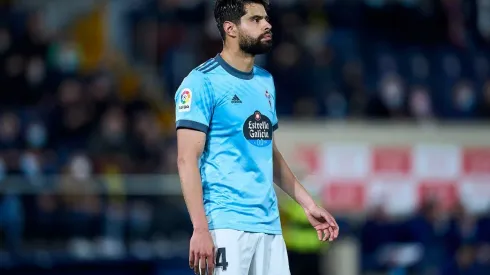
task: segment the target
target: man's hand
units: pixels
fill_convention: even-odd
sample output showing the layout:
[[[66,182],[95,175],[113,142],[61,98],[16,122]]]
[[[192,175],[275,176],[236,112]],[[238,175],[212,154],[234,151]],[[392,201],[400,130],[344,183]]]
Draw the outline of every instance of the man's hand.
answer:
[[[215,256],[215,249],[213,241],[209,231],[207,230],[194,230],[193,234],[190,241],[190,245],[189,264],[190,268],[194,270],[195,274],[205,275],[207,270],[207,274],[210,275],[214,274]]]
[[[339,227],[336,222],[332,215],[324,209],[316,205],[309,209],[305,209],[306,216],[311,224],[316,230],[318,235],[318,239],[322,241],[327,241],[325,240],[331,241],[335,240],[338,236],[339,232]]]

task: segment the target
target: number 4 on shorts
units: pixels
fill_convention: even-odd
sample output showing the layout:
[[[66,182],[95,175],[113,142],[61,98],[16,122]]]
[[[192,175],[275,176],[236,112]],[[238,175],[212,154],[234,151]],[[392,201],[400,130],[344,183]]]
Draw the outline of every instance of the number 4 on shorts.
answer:
[[[216,258],[216,262],[215,266],[217,267],[221,267],[224,272],[227,269],[228,265],[228,263],[226,259],[226,248],[219,248],[217,249]]]

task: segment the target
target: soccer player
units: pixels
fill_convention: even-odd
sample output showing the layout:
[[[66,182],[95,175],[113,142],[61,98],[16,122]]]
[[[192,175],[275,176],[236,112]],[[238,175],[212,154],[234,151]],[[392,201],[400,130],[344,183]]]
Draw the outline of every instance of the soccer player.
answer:
[[[178,149],[178,169],[184,196],[194,229],[190,244],[189,264],[196,274],[237,275],[290,275],[286,247],[282,237],[277,198],[273,185],[273,181],[303,207],[305,213],[317,233],[320,241],[331,241],[338,237],[339,228],[333,217],[323,207],[318,206],[290,170],[274,142],[273,132],[278,126],[275,104],[276,94],[272,76],[265,70],[254,65],[254,56],[270,51],[272,44],[272,33],[267,12],[268,2],[264,0],[216,0],[214,12],[215,18],[224,43],[223,51],[196,68],[184,79],[175,96]]]

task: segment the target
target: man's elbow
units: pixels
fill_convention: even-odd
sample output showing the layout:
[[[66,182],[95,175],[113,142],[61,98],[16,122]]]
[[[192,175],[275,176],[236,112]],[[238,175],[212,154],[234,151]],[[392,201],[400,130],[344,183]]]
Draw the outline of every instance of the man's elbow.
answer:
[[[177,166],[179,169],[180,170],[186,166],[189,162],[188,157],[183,156],[179,155],[177,157]]]
[[[197,165],[197,157],[188,155],[180,154],[177,157],[177,164],[179,171],[193,165]]]

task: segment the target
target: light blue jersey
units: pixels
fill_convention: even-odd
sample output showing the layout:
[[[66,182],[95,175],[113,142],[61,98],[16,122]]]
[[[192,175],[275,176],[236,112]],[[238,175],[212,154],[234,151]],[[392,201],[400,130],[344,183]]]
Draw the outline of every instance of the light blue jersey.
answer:
[[[281,234],[281,228],[276,194],[273,185],[273,153],[272,138],[273,132],[278,126],[275,105],[275,88],[272,77],[267,71],[255,66],[252,72],[248,73],[239,71],[227,64],[219,55],[209,60],[195,69],[184,79],[175,96],[176,108],[176,127],[193,129],[207,133],[206,143],[200,162],[200,169],[203,187],[204,205],[210,229],[226,229],[273,234]]]

